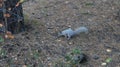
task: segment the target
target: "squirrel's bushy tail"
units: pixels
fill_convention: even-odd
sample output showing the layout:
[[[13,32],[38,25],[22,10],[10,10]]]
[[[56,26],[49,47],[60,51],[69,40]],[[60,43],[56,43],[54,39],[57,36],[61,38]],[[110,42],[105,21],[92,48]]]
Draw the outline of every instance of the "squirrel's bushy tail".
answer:
[[[74,30],[75,35],[76,34],[85,33],[87,34],[88,32],[88,28],[84,27],[80,27]]]

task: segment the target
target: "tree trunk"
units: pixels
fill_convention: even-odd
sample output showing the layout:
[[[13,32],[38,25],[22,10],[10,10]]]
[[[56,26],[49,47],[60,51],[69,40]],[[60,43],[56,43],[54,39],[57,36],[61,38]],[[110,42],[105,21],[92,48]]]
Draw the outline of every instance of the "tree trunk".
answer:
[[[3,5],[0,7],[0,13],[1,17],[0,15],[0,21],[4,23],[1,23],[5,26],[7,27],[5,27],[7,31],[9,31],[13,33],[18,33],[22,31],[24,31],[24,20],[23,13],[22,4],[18,2],[20,1],[18,0],[4,0],[5,1],[2,3],[0,3],[1,4]],[[0,0],[1,1],[3,1],[3,0]]]

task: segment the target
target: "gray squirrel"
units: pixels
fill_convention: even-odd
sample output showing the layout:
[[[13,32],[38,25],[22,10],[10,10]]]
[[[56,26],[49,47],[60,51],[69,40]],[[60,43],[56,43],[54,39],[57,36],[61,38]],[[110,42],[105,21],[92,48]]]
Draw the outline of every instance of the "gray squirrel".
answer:
[[[80,28],[75,28],[77,29],[73,30],[70,28],[63,30],[60,34],[59,32],[58,37],[63,36],[64,36],[68,39],[70,39],[72,37],[81,33],[83,33],[87,34],[88,32],[88,28],[84,27],[78,27]]]

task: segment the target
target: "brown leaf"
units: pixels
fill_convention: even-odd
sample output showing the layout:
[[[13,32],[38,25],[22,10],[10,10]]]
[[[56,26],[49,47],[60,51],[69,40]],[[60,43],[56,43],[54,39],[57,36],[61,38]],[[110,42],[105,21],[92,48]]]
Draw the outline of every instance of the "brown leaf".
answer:
[[[0,7],[2,7],[2,4],[0,4]]]
[[[5,38],[12,39],[14,39],[14,36],[12,35],[5,35]]]
[[[4,14],[4,17],[10,17],[10,15],[11,14],[8,13]]]
[[[12,33],[8,31],[7,30],[5,37],[6,38],[10,39],[14,39],[14,35],[12,35]]]
[[[18,2],[16,5],[16,7],[18,7],[20,3]]]
[[[28,67],[25,65],[21,66],[24,67]]]
[[[4,26],[2,25],[4,24],[0,24],[0,27]]]
[[[11,9],[12,8],[8,8],[9,12]]]

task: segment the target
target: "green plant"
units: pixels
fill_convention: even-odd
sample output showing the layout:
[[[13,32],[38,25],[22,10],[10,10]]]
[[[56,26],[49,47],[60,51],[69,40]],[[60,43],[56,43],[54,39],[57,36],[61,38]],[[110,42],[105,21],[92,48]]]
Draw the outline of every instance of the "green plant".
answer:
[[[0,42],[3,42],[4,40],[1,35],[0,37]]]
[[[73,67],[68,63],[61,61],[63,60],[58,60],[58,61],[54,63],[54,67]]]
[[[81,52],[81,50],[76,48],[72,50],[72,54],[80,54]]]
[[[33,51],[33,57],[36,59],[38,59],[40,55],[39,54],[37,51]]]
[[[95,4],[93,3],[89,2],[84,4],[87,6],[93,6]]]
[[[68,65],[74,67],[75,66],[79,63],[79,59],[78,59],[77,55],[80,55],[82,53],[80,49],[74,48],[76,49],[74,49],[69,53],[65,56],[65,57],[67,64],[70,64]]]
[[[107,58],[106,61],[108,63],[112,61],[112,59],[111,58]]]
[[[7,52],[3,49],[0,48],[0,56],[6,56],[7,54]]]

